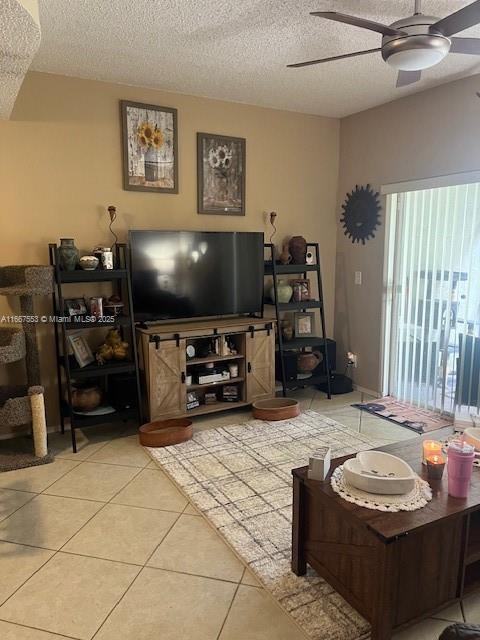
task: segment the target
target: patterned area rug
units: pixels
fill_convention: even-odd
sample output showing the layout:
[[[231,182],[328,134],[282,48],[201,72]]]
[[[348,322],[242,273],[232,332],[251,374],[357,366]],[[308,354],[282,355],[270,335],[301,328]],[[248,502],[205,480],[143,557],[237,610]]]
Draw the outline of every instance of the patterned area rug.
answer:
[[[425,433],[453,425],[453,418],[449,417],[433,411],[415,406],[398,400],[391,396],[385,396],[372,402],[361,404],[353,404],[352,406],[372,414],[419,433]]]
[[[306,411],[295,419],[277,422],[266,422],[255,420],[196,433],[191,441],[170,447],[146,449],[222,536],[308,636],[315,640],[358,640],[368,635],[369,625],[342,597],[312,571],[304,577],[296,577],[290,570],[291,552],[292,478],[290,469],[308,464],[309,455],[320,446],[332,447],[332,458],[385,444],[350,429],[314,411]]]

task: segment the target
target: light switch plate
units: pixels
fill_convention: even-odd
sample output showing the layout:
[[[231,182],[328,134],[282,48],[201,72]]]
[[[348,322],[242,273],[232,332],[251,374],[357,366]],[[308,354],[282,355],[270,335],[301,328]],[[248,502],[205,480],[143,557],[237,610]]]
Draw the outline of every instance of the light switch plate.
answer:
[[[356,271],[355,274],[355,284],[357,285],[361,285],[362,283],[362,272],[360,271]]]

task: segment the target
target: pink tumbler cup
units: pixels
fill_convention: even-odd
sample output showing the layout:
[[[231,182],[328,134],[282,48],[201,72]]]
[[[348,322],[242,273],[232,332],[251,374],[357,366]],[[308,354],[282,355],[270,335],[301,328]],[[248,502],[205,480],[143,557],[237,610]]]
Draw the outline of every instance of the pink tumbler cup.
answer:
[[[448,494],[453,497],[458,498],[466,498],[469,492],[475,452],[473,446],[461,440],[453,440],[449,445],[447,455],[448,489]]]

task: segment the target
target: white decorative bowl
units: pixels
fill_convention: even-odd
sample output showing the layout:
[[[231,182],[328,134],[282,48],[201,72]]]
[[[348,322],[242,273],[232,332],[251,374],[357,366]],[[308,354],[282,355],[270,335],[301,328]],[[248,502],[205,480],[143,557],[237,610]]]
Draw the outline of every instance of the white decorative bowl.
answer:
[[[84,270],[94,270],[98,267],[99,261],[97,257],[92,255],[85,255],[87,256],[82,256],[79,261],[80,266]]]
[[[469,427],[464,430],[464,438],[466,442],[474,446],[475,450],[480,451],[480,428],[476,427]]]
[[[373,451],[364,451],[357,454],[356,458],[348,459],[343,466],[345,478],[349,484],[358,489],[374,494],[392,495],[409,493],[415,486],[415,474],[409,465],[400,458],[383,452]]]

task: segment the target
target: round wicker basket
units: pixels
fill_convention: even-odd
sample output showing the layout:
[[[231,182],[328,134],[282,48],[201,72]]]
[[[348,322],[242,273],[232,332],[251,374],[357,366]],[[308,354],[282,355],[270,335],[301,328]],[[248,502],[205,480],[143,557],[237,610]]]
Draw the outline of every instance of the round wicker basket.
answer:
[[[142,425],[139,430],[139,438],[141,445],[149,447],[162,447],[177,444],[189,440],[193,434],[193,430],[192,421],[186,418],[172,419],[155,421]]]
[[[268,421],[273,421],[289,419],[298,416],[300,413],[300,406],[297,400],[290,398],[272,398],[270,399],[260,400],[253,403],[252,408],[253,416],[258,419]]]

